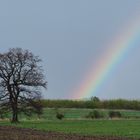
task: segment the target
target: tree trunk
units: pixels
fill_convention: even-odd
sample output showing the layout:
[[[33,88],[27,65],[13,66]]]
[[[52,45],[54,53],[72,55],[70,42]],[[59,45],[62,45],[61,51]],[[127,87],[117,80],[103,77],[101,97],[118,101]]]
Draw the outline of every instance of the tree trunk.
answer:
[[[17,111],[13,111],[12,118],[11,122],[14,123],[19,123],[18,116],[18,115]]]
[[[14,123],[19,123],[18,116],[18,108],[16,103],[14,103],[12,107],[12,118],[11,122]]]

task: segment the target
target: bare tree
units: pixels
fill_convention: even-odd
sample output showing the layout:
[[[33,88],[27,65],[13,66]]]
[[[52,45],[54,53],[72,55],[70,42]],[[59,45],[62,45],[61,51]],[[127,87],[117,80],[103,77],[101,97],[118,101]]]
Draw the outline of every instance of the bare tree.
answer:
[[[38,56],[34,56],[32,53],[27,50],[24,50],[20,48],[19,48],[8,49],[10,50],[6,53],[0,54],[0,104],[2,109],[2,107],[6,108],[12,112],[12,116],[11,121],[15,123],[18,122],[18,114],[21,112],[25,112],[30,108],[29,105],[31,105],[32,101],[40,98],[41,96],[41,91],[40,93],[41,87],[47,88],[46,87],[47,82],[45,81],[43,72],[42,68],[39,64],[41,61]]]

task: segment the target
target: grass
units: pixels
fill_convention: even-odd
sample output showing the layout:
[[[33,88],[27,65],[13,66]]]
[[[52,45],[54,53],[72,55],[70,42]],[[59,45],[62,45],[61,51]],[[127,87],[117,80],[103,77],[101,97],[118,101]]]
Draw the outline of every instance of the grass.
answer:
[[[85,115],[86,117],[88,113],[89,114],[90,111],[92,111],[92,109],[67,109],[63,108],[59,109],[53,109],[45,108],[44,111],[44,113],[42,117],[49,120],[56,119],[56,111],[58,111],[64,114],[66,120],[67,119],[85,119]],[[140,111],[128,110],[117,110],[121,112],[123,118],[131,118],[129,119],[139,118],[140,120]],[[108,118],[108,114],[109,110],[99,109],[100,113],[101,111],[104,117],[105,115],[105,118]]]
[[[44,111],[43,115],[40,117],[44,120],[56,120],[56,113],[57,111],[63,114],[64,114],[64,119],[69,120],[77,120],[82,119],[80,120],[86,119],[86,117],[89,113],[90,112],[94,110],[92,109],[85,109],[69,108],[61,108],[57,109],[53,108],[45,108]],[[120,111],[120,114],[121,112],[123,118],[132,119],[140,119],[140,111],[130,110],[114,110],[116,111]],[[20,119],[23,120],[31,120],[29,119],[34,120],[32,119],[36,120],[38,118],[37,115],[33,115],[32,117],[28,117],[24,115],[20,115]],[[111,110],[103,109],[98,109],[101,114],[103,114],[104,118],[107,119],[108,119],[108,112]],[[10,114],[8,114],[4,117],[9,118],[10,118]]]
[[[83,135],[111,136],[130,137],[136,138],[140,138],[140,111],[124,110],[117,110],[120,111],[123,117],[124,118],[122,118],[118,120],[111,120],[108,118],[108,114],[109,110],[98,110],[103,113],[105,117],[104,120],[88,120],[88,119],[84,117],[93,109],[52,109],[46,108],[44,109],[44,113],[42,116],[43,119],[39,120],[37,120],[35,114],[29,121],[24,115],[20,116],[21,123],[16,126],[26,128],[32,128],[41,130],[58,132],[67,133],[71,133]],[[56,113],[57,111],[64,114],[65,118],[63,118],[65,119],[60,121],[56,119]],[[1,121],[0,123],[1,127],[3,125],[13,125],[6,121]]]
[[[51,131],[67,133],[71,133],[85,135],[89,135],[108,136],[118,136],[125,137],[140,138],[140,120],[92,120],[63,120],[61,121],[55,120],[51,121],[25,121],[17,125],[19,127],[28,128],[32,128],[40,130]],[[0,125],[14,125],[7,122],[0,122]]]

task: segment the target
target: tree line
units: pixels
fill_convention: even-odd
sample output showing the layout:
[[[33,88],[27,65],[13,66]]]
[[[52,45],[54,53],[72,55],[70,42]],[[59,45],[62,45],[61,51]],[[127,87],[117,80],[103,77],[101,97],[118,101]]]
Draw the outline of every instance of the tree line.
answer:
[[[128,109],[133,110],[140,110],[140,100],[128,100],[122,99],[106,100],[90,100],[92,99],[88,100],[49,100],[45,99],[47,100],[41,100],[41,102],[44,107],[53,108],[81,108],[98,109],[125,109],[130,110]]]

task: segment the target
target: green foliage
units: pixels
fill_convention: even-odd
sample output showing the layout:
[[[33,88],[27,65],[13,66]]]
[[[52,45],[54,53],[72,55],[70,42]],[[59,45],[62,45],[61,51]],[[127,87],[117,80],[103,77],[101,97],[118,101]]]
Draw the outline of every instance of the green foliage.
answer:
[[[41,119],[41,115],[43,114],[43,105],[41,101],[39,100],[35,100],[37,101],[32,101],[31,104],[32,108],[31,113],[36,113],[39,119],[40,117]]]
[[[86,116],[87,118],[96,119],[102,118],[104,116],[101,114],[102,113],[97,110],[92,110],[94,111],[88,112],[90,113]]]
[[[95,96],[93,97],[92,95],[91,100],[91,101],[95,102],[99,102],[101,100],[97,97]]]
[[[10,115],[9,117],[10,112],[7,108],[3,107],[0,107],[0,119],[9,119]]]
[[[112,100],[101,100],[97,97],[91,97],[91,99],[89,100],[43,100],[41,101],[44,107],[53,108],[81,108],[98,109],[121,109],[136,110],[140,110],[140,101],[138,100],[126,100],[122,99]]]
[[[56,117],[57,119],[62,120],[64,118],[64,114],[57,112]]]
[[[109,111],[109,117],[112,118],[121,118],[122,116],[122,114],[118,111]]]

